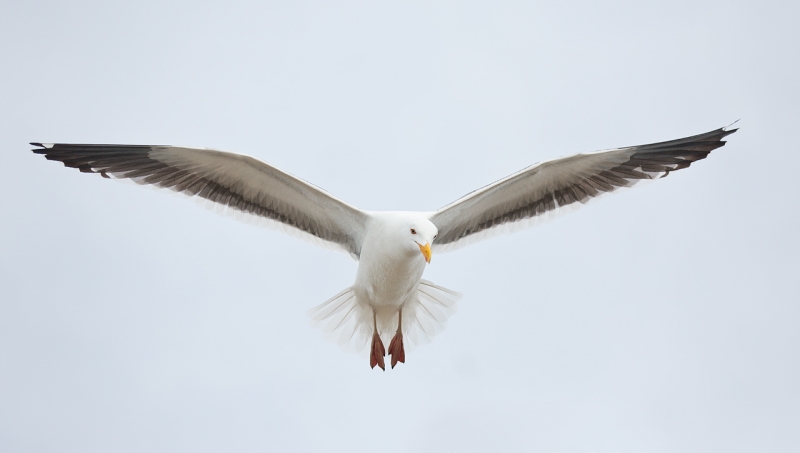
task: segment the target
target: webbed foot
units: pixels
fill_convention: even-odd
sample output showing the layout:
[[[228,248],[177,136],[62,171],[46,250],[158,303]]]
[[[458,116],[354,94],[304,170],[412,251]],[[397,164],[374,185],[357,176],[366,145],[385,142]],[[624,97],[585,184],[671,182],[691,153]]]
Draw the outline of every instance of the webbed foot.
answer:
[[[375,332],[372,339],[370,361],[370,367],[373,368],[377,365],[383,370],[385,371],[385,364],[384,360],[385,352],[384,346],[377,332]]]

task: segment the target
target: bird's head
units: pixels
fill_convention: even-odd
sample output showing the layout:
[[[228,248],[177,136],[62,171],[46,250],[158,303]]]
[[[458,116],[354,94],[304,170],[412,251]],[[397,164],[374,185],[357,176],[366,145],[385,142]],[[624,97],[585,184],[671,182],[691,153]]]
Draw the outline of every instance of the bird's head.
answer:
[[[426,219],[415,219],[406,224],[405,234],[409,240],[409,247],[413,249],[417,247],[429,264],[431,260],[431,245],[436,238],[438,233],[438,229],[433,223]]]

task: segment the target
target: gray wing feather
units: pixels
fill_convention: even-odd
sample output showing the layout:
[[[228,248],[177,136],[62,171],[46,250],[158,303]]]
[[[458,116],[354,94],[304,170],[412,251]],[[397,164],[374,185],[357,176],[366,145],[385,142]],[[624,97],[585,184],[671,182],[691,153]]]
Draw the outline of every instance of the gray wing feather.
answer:
[[[288,227],[288,232],[347,252],[355,257],[359,256],[367,218],[366,213],[334,197],[323,190],[253,157],[213,150],[168,146],[50,144],[30,143],[38,147],[32,152],[45,155],[47,159],[63,162],[65,166],[76,168],[83,172],[98,173],[105,177],[128,178],[142,184],[149,184],[183,193],[190,196],[198,196],[228,208]]]
[[[499,227],[524,222],[569,206],[579,206],[600,195],[614,191],[621,187],[629,187],[640,181],[664,177],[673,171],[689,167],[691,163],[705,158],[711,151],[724,145],[722,138],[738,130],[721,128],[707,133],[670,141],[571,156],[552,160],[536,164],[469,194],[431,214],[429,218],[440,230],[434,246],[438,252],[448,251],[502,231]]]

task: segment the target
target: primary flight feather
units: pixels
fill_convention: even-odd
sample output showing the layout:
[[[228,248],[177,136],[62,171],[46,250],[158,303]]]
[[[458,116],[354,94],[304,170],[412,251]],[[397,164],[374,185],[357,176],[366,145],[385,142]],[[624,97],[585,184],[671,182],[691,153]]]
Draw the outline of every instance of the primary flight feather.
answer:
[[[126,178],[195,196],[259,219],[265,223],[324,246],[344,251],[360,262],[354,284],[309,312],[313,320],[333,339],[358,351],[369,343],[370,365],[385,369],[386,341],[392,367],[405,360],[405,338],[415,344],[428,339],[440,331],[461,295],[422,279],[422,274],[433,253],[449,251],[505,231],[510,226],[527,226],[542,216],[566,207],[578,206],[600,195],[647,180],[659,178],[688,166],[726,143],[721,139],[737,130],[722,128],[707,133],[670,141],[577,155],[538,163],[473,192],[434,212],[412,212],[364,211],[350,205],[319,188],[253,157],[213,150],[170,146],[51,144],[34,143],[34,152],[84,172],[99,173],[105,177]]]

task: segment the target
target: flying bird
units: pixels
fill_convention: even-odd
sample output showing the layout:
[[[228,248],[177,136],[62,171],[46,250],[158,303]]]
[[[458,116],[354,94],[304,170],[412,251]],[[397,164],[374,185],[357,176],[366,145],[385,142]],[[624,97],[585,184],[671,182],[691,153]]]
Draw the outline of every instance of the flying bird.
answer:
[[[412,345],[428,339],[440,331],[461,295],[421,278],[434,253],[450,251],[500,233],[524,227],[559,210],[579,206],[603,194],[647,180],[662,178],[708,156],[710,152],[726,144],[722,139],[738,129],[721,128],[707,133],[670,141],[575,155],[538,163],[470,193],[434,212],[362,211],[321,189],[256,158],[222,151],[172,146],[31,143],[34,152],[86,173],[97,173],[108,178],[125,178],[201,198],[243,216],[352,256],[359,262],[354,284],[309,312],[312,319],[331,338],[348,347],[362,349],[369,343],[370,366],[385,369],[386,341],[392,367],[405,360],[405,338]]]

